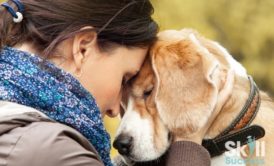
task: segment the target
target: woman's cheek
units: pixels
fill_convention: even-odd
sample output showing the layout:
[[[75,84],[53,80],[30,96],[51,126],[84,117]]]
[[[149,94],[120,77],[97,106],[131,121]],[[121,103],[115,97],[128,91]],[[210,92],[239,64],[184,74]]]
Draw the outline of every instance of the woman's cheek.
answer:
[[[102,111],[110,110],[108,109],[113,109],[113,108],[117,102],[121,102],[117,100],[119,100],[121,85],[116,84],[115,86],[115,84],[111,84],[111,81],[110,84],[108,87],[109,88],[104,89],[104,91],[102,95],[103,100],[104,100],[103,104],[103,108],[104,110]]]

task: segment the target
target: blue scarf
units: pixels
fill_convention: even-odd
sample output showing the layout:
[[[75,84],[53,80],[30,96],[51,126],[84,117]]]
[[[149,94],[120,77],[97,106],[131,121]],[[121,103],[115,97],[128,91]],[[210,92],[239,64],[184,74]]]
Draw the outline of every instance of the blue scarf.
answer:
[[[89,92],[85,90],[79,82],[70,74],[58,68],[48,61],[44,61],[40,58],[26,52],[20,51],[10,47],[6,47],[1,50],[0,57],[0,100],[14,102],[34,108],[45,114],[52,119],[56,121],[72,127],[84,135],[96,149],[105,165],[108,166],[112,166],[109,153],[110,151],[110,138],[104,127],[99,109],[94,99]]]

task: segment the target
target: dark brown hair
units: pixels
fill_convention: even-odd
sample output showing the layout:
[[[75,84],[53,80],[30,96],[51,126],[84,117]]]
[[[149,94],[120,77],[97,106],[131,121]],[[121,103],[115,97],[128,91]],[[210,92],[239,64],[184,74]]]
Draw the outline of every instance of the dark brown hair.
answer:
[[[112,43],[133,47],[140,47],[149,45],[155,40],[158,30],[158,26],[151,17],[153,13],[153,6],[149,0],[21,0],[21,1],[25,8],[23,14],[24,18],[21,23],[14,23],[11,15],[4,7],[0,7],[0,50],[5,46],[13,46],[19,43],[28,42],[34,43],[38,50],[42,52],[45,57],[49,56],[54,50],[58,44],[78,33],[80,29],[86,26],[92,26],[98,35],[99,46],[103,46]],[[7,2],[17,11],[16,5],[13,2],[9,1]]]

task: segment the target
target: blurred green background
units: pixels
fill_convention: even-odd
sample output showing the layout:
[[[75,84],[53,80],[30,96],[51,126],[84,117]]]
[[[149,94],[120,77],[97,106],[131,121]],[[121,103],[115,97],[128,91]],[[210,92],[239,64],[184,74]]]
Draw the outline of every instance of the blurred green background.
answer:
[[[259,87],[274,96],[274,15],[274,0],[152,0],[155,10],[154,18],[159,23],[161,30],[170,29],[192,28],[197,30],[206,37],[217,41],[227,48],[232,55],[245,66],[249,74],[253,76]],[[119,122],[118,119],[111,120],[106,117],[105,123],[113,139],[114,134]],[[112,149],[112,155],[118,153]]]

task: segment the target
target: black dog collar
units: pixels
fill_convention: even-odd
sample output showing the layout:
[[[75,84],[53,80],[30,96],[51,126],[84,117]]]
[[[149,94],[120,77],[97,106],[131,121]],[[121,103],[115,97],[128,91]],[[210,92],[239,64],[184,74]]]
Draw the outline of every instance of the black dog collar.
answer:
[[[257,125],[249,126],[256,116],[260,106],[261,100],[259,92],[259,90],[256,85],[251,76],[247,76],[250,82],[250,92],[249,97],[245,105],[236,119],[235,118],[229,127],[228,127],[216,137],[212,139],[204,139],[202,143],[202,144],[209,152],[211,156],[212,157],[220,155],[226,151],[225,144],[226,142],[231,141],[240,141],[241,145],[241,146],[247,144],[247,137],[250,136],[256,140],[260,139],[260,138],[264,137],[265,133],[265,131],[262,127]]]

